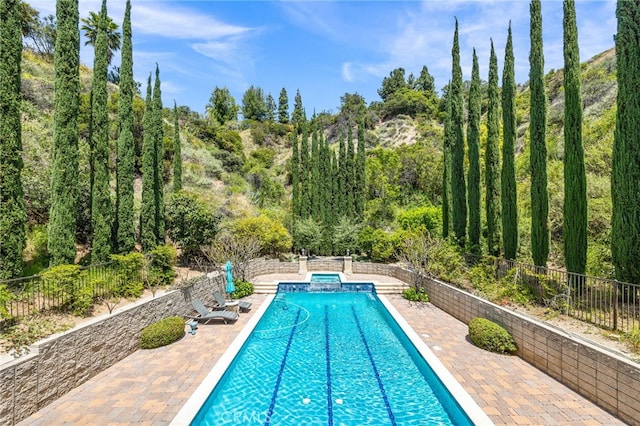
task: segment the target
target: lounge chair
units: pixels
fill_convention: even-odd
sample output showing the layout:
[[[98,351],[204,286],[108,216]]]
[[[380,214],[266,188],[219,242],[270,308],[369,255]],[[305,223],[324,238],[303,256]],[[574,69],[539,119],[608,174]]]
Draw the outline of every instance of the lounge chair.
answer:
[[[216,309],[225,309],[227,306],[227,302],[222,294],[218,291],[214,291],[213,295],[216,303],[217,303]],[[246,311],[251,310],[252,303],[245,301],[237,300],[238,306],[241,310]]]
[[[199,299],[195,299],[191,302],[193,307],[199,315],[197,316],[190,316],[188,317],[197,321],[204,321],[204,325],[205,324],[212,320],[223,320],[226,325],[228,320],[234,321],[238,319],[239,315],[235,312],[220,310],[211,311],[205,307],[203,303]]]

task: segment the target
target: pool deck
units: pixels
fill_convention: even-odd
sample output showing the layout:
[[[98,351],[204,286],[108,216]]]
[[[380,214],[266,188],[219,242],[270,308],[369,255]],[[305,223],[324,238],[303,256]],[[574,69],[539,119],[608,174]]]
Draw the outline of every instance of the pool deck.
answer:
[[[195,335],[188,334],[176,343],[152,350],[139,350],[86,382],[21,422],[20,425],[55,425],[66,424],[89,425],[168,425],[267,296],[255,294],[245,299],[255,304],[249,313],[242,313],[234,324],[225,325],[221,323],[200,325]],[[388,299],[494,423],[498,425],[615,425],[624,423],[518,357],[494,354],[475,347],[468,339],[466,325],[430,304],[419,304],[408,302],[399,295],[385,295]],[[376,282],[387,277],[369,276]]]

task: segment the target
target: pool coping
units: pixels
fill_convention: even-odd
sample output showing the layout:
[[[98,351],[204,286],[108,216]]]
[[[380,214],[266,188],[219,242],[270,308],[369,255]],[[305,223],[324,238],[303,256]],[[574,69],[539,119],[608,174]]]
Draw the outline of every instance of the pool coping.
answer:
[[[493,422],[443,364],[412,328],[404,318],[384,295],[377,294],[377,296],[420,354],[425,360],[445,387],[453,397],[472,422],[476,425],[493,425]]]
[[[276,294],[268,295],[256,312],[249,320],[201,383],[170,423],[171,426],[188,426],[195,418],[199,411],[242,347],[276,296]],[[437,376],[473,423],[477,425],[490,425],[494,424],[488,416],[478,405],[436,356],[428,347],[384,295],[376,294],[378,298]]]
[[[170,423],[171,426],[188,426],[194,420],[200,409],[228,368],[266,311],[275,297],[275,295],[268,295],[256,312],[249,320],[201,383]]]

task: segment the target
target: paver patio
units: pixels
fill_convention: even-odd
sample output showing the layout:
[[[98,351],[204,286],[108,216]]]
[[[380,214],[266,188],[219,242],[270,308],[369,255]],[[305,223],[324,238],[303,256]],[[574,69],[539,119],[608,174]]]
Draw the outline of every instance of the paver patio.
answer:
[[[255,294],[246,299],[254,303],[250,313],[242,313],[239,320],[233,324],[214,323],[199,326],[195,335],[188,334],[175,344],[152,350],[139,350],[21,422],[20,425],[53,425],[66,424],[89,425],[119,425],[132,424],[165,425],[170,422],[264,300],[266,296]],[[516,356],[497,355],[477,348],[468,339],[466,325],[430,304],[417,304],[408,302],[399,295],[386,296],[395,307],[483,410],[498,425],[612,425],[624,423]]]

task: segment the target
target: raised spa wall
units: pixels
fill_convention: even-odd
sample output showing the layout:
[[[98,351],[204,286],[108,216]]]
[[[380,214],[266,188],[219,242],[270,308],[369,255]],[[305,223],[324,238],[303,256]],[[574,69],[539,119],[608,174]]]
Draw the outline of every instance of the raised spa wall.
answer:
[[[134,303],[116,310],[111,314],[96,318],[62,334],[53,336],[34,345],[29,354],[0,365],[0,424],[14,424],[34,413],[92,377],[137,350],[141,329],[167,316],[182,316],[191,311],[190,300],[197,297],[206,303],[213,302],[212,289],[224,287],[224,275],[213,273],[191,282],[189,286]],[[485,317],[502,325],[514,336],[519,348],[518,356],[629,424],[640,426],[640,365],[543,324],[484,300],[438,280],[420,277],[420,282],[427,290],[432,304],[465,323],[476,317]],[[413,283],[416,277],[411,271],[392,265],[354,262],[350,265],[354,274],[373,274],[393,277],[407,283]],[[276,260],[254,260],[246,270],[246,278],[269,274],[284,274],[299,273],[299,262],[280,262]],[[308,271],[344,272],[346,263],[341,259],[306,260]]]

